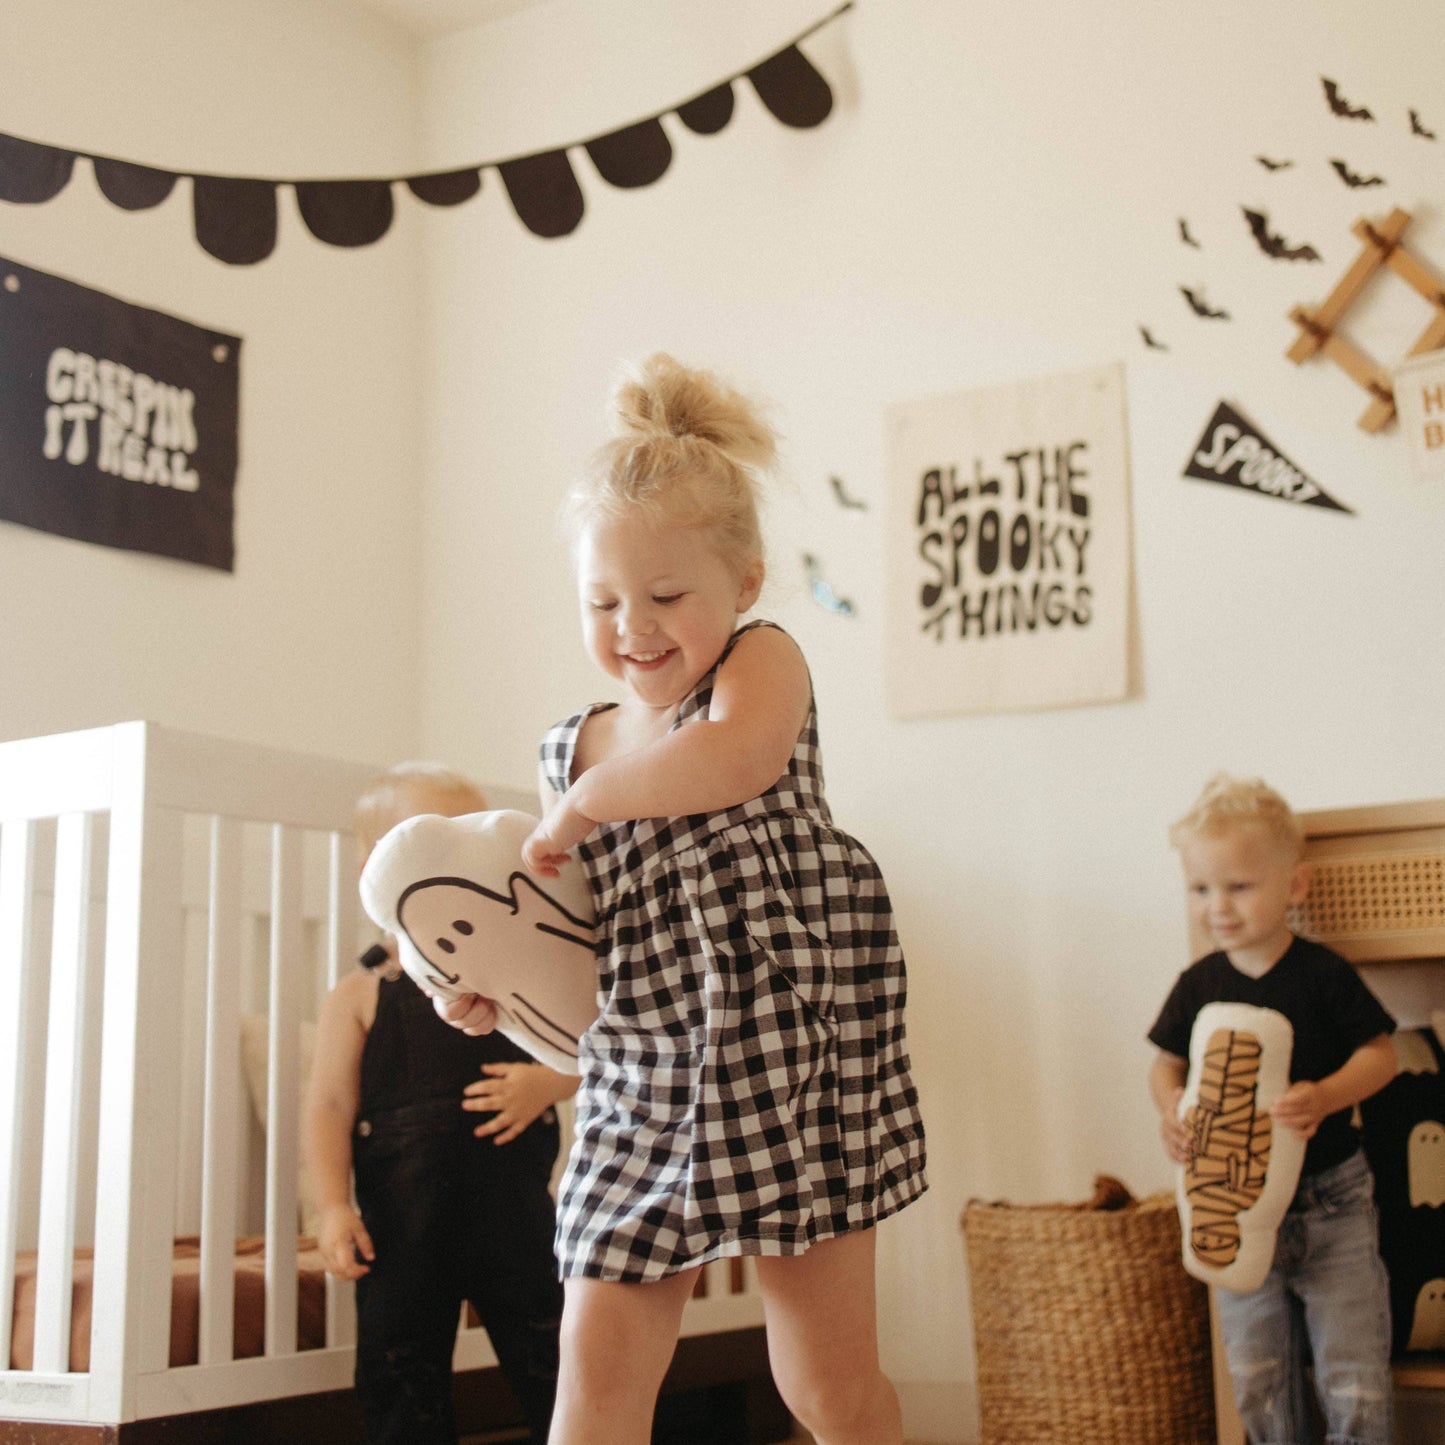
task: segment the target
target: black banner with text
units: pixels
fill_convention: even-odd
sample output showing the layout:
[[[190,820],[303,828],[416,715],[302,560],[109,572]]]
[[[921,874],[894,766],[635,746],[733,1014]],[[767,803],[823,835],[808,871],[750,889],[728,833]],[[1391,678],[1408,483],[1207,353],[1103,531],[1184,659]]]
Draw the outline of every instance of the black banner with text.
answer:
[[[0,519],[87,542],[184,560],[227,571],[234,570],[233,514],[238,448],[240,339],[128,302],[0,257]]]

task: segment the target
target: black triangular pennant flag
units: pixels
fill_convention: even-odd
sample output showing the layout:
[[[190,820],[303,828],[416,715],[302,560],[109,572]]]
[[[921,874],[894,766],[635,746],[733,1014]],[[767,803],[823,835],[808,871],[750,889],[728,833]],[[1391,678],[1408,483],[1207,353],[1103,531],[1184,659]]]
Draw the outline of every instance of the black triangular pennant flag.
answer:
[[[1291,502],[1337,510],[1352,515],[1352,509],[1335,500],[1285,456],[1275,444],[1226,402],[1220,401],[1185,466],[1184,476],[1215,482]]]

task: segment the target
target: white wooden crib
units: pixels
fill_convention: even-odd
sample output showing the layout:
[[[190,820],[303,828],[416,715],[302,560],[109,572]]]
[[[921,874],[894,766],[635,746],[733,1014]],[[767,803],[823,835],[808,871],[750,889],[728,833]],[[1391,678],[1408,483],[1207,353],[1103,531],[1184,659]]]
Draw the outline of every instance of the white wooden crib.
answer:
[[[350,1389],[355,1325],[351,1288],[301,1268],[305,1239],[298,1244],[298,1112],[305,1026],[325,992],[371,938],[356,904],[352,804],[377,769],[134,723],[0,744],[0,1344],[0,1364],[13,1366],[19,1265],[34,1259],[29,1367],[0,1369],[0,1442],[37,1439],[32,1422],[70,1423],[54,1440],[149,1439],[140,1423]],[[759,1368],[762,1313],[751,1270],[729,1262],[709,1267],[685,1317],[680,1361],[692,1345],[705,1384]],[[263,1345],[253,1358],[236,1357],[237,1238],[264,1238]],[[199,1237],[194,1363],[172,1364],[173,1241]],[[264,1133],[248,1100],[241,1042],[244,1020],[260,1016],[266,1042]],[[72,1317],[81,1271],[90,1268],[88,1362],[77,1369]],[[463,1325],[455,1354],[459,1372],[495,1365],[484,1331]],[[298,1340],[298,1290],[323,1301],[318,1340]]]

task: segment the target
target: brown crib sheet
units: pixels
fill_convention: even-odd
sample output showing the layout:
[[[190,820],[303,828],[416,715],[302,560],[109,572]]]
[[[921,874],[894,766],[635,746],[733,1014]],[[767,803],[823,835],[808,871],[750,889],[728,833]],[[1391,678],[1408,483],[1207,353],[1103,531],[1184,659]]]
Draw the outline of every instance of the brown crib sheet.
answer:
[[[264,1353],[265,1254],[263,1236],[238,1238],[235,1251],[234,1359],[257,1357]],[[198,1359],[200,1256],[198,1236],[176,1239],[173,1253],[169,1365],[194,1365]],[[325,1270],[314,1238],[298,1238],[298,1350],[321,1348],[325,1342]],[[17,1254],[10,1368],[24,1370],[33,1369],[34,1323],[36,1293],[36,1253]],[[86,1247],[75,1252],[70,1340],[70,1371],[88,1371],[91,1335],[93,1250]]]

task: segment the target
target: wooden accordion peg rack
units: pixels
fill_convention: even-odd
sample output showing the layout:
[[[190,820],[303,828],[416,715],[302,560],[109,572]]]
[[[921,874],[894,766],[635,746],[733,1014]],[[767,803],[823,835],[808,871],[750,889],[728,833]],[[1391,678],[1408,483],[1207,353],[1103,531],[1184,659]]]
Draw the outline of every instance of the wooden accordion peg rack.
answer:
[[[1362,243],[1361,251],[1324,303],[1313,310],[1297,305],[1289,314],[1301,332],[1286,354],[1296,365],[1321,352],[1368,392],[1372,398],[1357,424],[1367,432],[1377,433],[1391,421],[1396,411],[1390,373],[1338,332],[1339,322],[1374,274],[1383,267],[1393,271],[1431,305],[1433,313],[1429,323],[1406,355],[1411,357],[1445,347],[1445,285],[1400,243],[1412,217],[1398,207],[1378,226],[1362,218],[1350,229]]]

